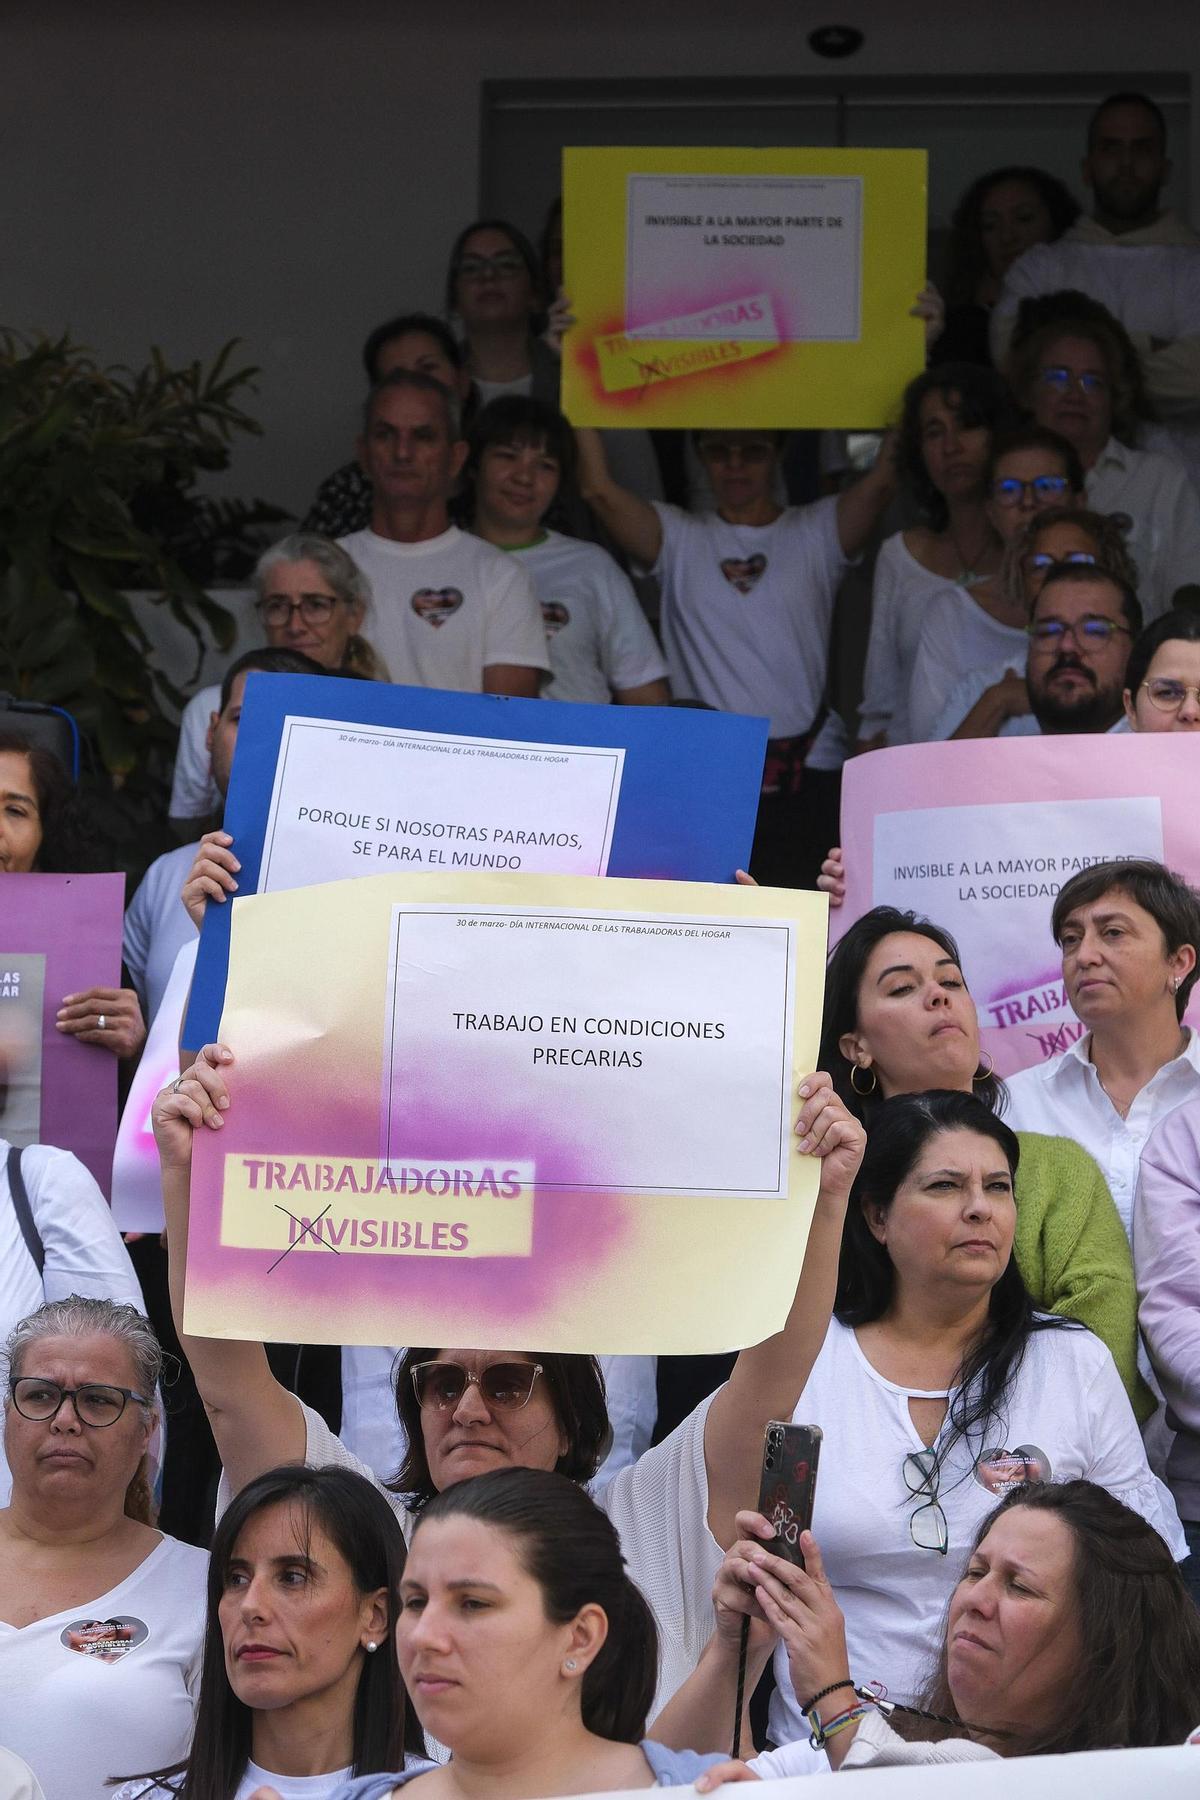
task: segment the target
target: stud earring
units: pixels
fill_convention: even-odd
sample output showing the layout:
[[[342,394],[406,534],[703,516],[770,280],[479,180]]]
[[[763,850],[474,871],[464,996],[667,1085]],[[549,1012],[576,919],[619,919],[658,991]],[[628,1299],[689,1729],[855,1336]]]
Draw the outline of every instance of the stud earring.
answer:
[[[577,1669],[577,1664],[576,1660],[572,1658],[567,1658],[564,1663],[564,1671],[572,1673]]]
[[[366,1645],[366,1649],[368,1653],[375,1653],[378,1648],[378,1644],[374,1641],[369,1641]]]

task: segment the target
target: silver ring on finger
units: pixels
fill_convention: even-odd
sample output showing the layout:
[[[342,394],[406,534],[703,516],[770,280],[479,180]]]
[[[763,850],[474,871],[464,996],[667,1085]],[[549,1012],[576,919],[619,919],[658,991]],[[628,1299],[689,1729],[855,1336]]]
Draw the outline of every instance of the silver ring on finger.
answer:
[[[178,1093],[180,1089],[185,1076],[181,1076],[175,1079],[171,1085],[170,1091],[173,1093]]]
[[[107,1016],[100,1012],[97,1019],[97,1029],[102,1032],[107,1029]]]

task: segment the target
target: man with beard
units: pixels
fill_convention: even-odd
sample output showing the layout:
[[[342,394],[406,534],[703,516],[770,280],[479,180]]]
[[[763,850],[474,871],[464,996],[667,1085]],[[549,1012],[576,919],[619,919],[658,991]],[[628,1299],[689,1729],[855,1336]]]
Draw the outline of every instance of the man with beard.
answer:
[[[1130,334],[1141,360],[1147,395],[1161,424],[1142,434],[1141,445],[1174,454],[1187,465],[1194,483],[1200,486],[1200,238],[1185,219],[1161,203],[1170,172],[1164,113],[1147,95],[1128,92],[1111,95],[1098,107],[1090,122],[1082,175],[1092,194],[1092,216],[1083,216],[1054,243],[1034,246],[1009,267],[991,322],[992,349],[998,368],[1003,365],[1023,300],[1074,289],[1103,304]]]
[[[997,727],[983,728],[978,706],[964,715],[965,689],[959,704],[949,704],[943,718],[963,718],[958,730],[935,732],[935,736],[971,737],[1100,733],[1130,729],[1122,707],[1126,666],[1133,641],[1142,631],[1142,609],[1135,593],[1124,581],[1089,561],[1057,563],[1048,573],[1032,610],[1025,680],[1030,710],[1007,716]],[[989,690],[1006,674],[1002,669],[972,679],[978,691],[981,679]],[[1020,682],[1013,670],[1008,678]]]

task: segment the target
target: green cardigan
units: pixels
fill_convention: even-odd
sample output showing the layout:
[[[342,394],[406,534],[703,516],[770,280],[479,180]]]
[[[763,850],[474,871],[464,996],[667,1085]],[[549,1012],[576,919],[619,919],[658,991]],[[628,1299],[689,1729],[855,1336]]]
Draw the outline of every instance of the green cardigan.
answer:
[[[1038,1309],[1075,1318],[1088,1327],[1109,1348],[1140,1424],[1155,1410],[1155,1400],[1137,1371],[1137,1296],[1129,1242],[1100,1166],[1073,1139],[1019,1131],[1020,1158],[1016,1181],[1017,1217],[1014,1249],[1020,1271]]]

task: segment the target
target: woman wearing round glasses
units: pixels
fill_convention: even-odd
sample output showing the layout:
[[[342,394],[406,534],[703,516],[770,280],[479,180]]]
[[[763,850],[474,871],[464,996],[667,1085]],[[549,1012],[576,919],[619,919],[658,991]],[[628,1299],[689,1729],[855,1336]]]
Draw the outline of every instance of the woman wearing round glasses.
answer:
[[[970,588],[949,586],[928,601],[912,670],[908,706],[912,742],[931,738],[950,693],[970,671],[995,664],[1002,658],[1018,656],[1023,663],[1029,600],[1008,550],[1039,512],[1078,504],[1084,479],[1077,455],[1066,440],[1039,427],[1028,427],[996,439],[983,476],[987,516],[1006,551],[998,573]]]
[[[159,1534],[152,1526],[147,1459],[162,1355],[148,1321],[131,1306],[74,1296],[45,1304],[15,1327],[4,1350],[4,1437],[14,1485],[9,1506],[0,1513],[0,1741],[30,1762],[49,1800],[101,1800],[109,1776],[174,1763],[186,1754],[191,1734],[204,1628],[205,1552]]]
[[[372,600],[369,581],[339,544],[312,533],[294,533],[274,544],[260,557],[252,578],[255,611],[267,646],[298,651],[329,671],[383,681],[390,679],[385,664],[361,634]],[[210,816],[219,810],[223,800],[213,781],[207,737],[211,716],[219,710],[219,685],[213,685],[196,692],[183,711],[169,811],[172,818],[187,819]]]
[[[833,1323],[792,1417],[821,1424],[824,1436],[813,1529],[845,1620],[850,1666],[863,1684],[879,1679],[891,1700],[911,1701],[975,1534],[997,1499],[1033,1473],[1057,1481],[1080,1477],[1096,1482],[1155,1526],[1178,1558],[1186,1547],[1172,1502],[1150,1473],[1132,1410],[1108,1350],[1083,1326],[1035,1312],[1013,1255],[1020,1148],[1014,1135],[983,1103],[964,1093],[935,1092],[888,1099],[874,1113],[864,1159],[848,1211]],[[808,1734],[783,1654],[779,1655],[770,1740],[784,1745]]]
[[[1138,731],[1194,731],[1200,729],[1200,614],[1189,610],[1175,610],[1154,622],[1139,636],[1132,649],[1126,669],[1125,710],[1131,729]]]
[[[703,1401],[670,1435],[608,1481],[596,1500],[617,1528],[626,1560],[658,1619],[664,1648],[658,1680],[660,1706],[690,1673],[712,1632],[711,1583],[725,1545],[732,1541],[735,1512],[758,1480],[765,1423],[789,1414],[822,1341],[848,1192],[860,1162],[864,1133],[834,1093],[827,1075],[813,1075],[802,1082],[798,1149],[821,1159],[820,1189],[796,1296],[783,1331],[742,1352],[727,1383]],[[434,1494],[477,1474],[513,1465],[555,1470],[583,1483],[594,1475],[609,1434],[603,1382],[594,1357],[437,1346],[408,1349],[397,1371],[397,1406],[409,1437],[408,1457],[387,1494],[406,1528]],[[275,1380],[261,1345],[180,1335],[234,1492],[267,1467],[295,1461],[346,1466],[375,1479],[312,1412]],[[163,1172],[173,1311],[181,1329],[191,1158],[195,1131],[220,1129],[230,1103],[231,1052],[211,1044],[176,1084],[157,1095],[152,1114]]]
[[[1123,513],[1131,519],[1130,548],[1141,572],[1139,592],[1147,617],[1153,619],[1169,608],[1177,588],[1194,580],[1200,561],[1200,502],[1181,463],[1159,452],[1137,448],[1142,408],[1137,350],[1117,321],[1095,302],[1085,312],[1064,314],[1065,296],[1053,296],[1058,315],[1015,338],[1006,371],[1014,392],[1038,422],[1072,442],[1085,470],[1088,506],[1102,513]]]

